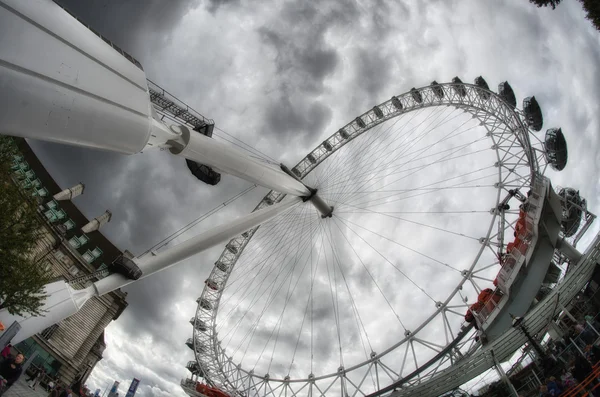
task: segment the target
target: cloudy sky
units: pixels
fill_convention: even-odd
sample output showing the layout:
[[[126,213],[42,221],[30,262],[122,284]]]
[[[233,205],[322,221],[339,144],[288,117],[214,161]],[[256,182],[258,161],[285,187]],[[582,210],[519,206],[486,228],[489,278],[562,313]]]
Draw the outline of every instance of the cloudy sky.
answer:
[[[393,96],[436,80],[442,83],[457,75],[467,82],[482,74],[492,88],[508,79],[519,100],[534,93],[543,108],[546,127],[561,126],[568,140],[570,159],[565,172],[548,172],[555,185],[578,187],[592,210],[598,209],[600,156],[598,150],[600,93],[593,87],[600,87],[600,36],[585,19],[578,1],[566,0],[555,11],[535,8],[527,0],[493,1],[389,1],[251,2],[242,0],[192,1],[95,0],[85,3],[63,0],[72,11],[137,58],[144,66],[147,76],[217,123],[217,127],[251,144],[265,154],[293,165],[325,138],[358,115]],[[139,254],[192,220],[250,185],[227,175],[217,187],[204,186],[190,176],[183,160],[162,152],[148,152],[129,157],[32,141],[32,146],[60,185],[66,187],[84,181],[87,192],[76,202],[89,218],[110,209],[114,217],[103,231],[118,247]],[[129,307],[118,321],[106,328],[107,351],[88,382],[91,387],[103,388],[116,379],[127,385],[133,376],[142,379],[139,396],[184,396],[178,382],[188,374],[183,365],[194,356],[184,343],[192,333],[188,321],[196,309],[195,301],[221,249],[213,249],[176,267],[127,287]],[[212,225],[251,211],[266,190],[259,187],[209,220]],[[330,354],[321,358],[326,368],[338,366]],[[480,209],[477,204],[459,200],[466,210]],[[365,275],[356,274],[356,292]],[[423,284],[428,285],[428,276],[414,275]],[[207,223],[194,228],[192,234],[211,226]],[[390,341],[382,337],[380,344],[379,351]]]

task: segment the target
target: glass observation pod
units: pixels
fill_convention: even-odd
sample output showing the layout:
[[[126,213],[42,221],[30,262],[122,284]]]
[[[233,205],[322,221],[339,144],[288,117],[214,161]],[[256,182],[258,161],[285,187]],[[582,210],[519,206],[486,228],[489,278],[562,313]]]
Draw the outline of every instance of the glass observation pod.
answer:
[[[189,348],[193,350],[193,340],[192,338],[188,338],[185,343]]]
[[[527,123],[530,128],[535,131],[541,131],[543,124],[543,117],[541,109],[537,101],[534,96],[524,98],[523,103],[523,110],[525,117]]]
[[[454,87],[453,87],[455,91],[459,96],[464,97],[466,96],[466,90],[461,79],[459,77],[454,77],[452,80],[453,85],[454,83]]]
[[[205,299],[200,299],[200,306],[205,310],[209,311],[213,309],[213,307],[212,303]]]
[[[392,104],[396,109],[401,110],[403,109],[403,106],[399,98],[395,96],[394,95],[391,99]]]
[[[548,162],[554,170],[559,171],[563,170],[567,163],[568,158],[567,143],[561,128],[551,128],[546,131],[544,145],[546,158]]]
[[[442,99],[444,96],[444,92],[442,88],[439,83],[438,84],[436,80],[432,81],[430,85],[432,90],[436,96],[437,98]]]
[[[187,159],[186,160],[186,164],[188,168],[195,177],[199,180],[207,184],[211,185],[215,185],[219,183],[221,179],[221,175],[210,167],[200,163]]]
[[[415,102],[419,103],[419,104],[423,102],[423,100],[421,92],[417,89],[413,87],[410,91],[412,97]]]
[[[216,291],[220,289],[219,285],[220,284],[215,281],[211,279],[208,279],[204,281],[208,288],[209,288]]]
[[[569,187],[563,188],[559,191],[558,195],[561,199],[563,215],[561,224],[561,228],[566,238],[574,235],[579,228],[583,214],[587,204],[585,199],[580,196],[579,191]]]
[[[498,87],[498,94],[508,103],[514,108],[515,108],[517,104],[516,97],[512,88],[509,83],[506,81],[501,83],[500,83]]]
[[[207,330],[207,327],[204,321],[197,319],[194,317],[193,316],[190,320],[190,324],[192,324],[198,330],[203,332]]]
[[[485,80],[482,76],[478,76],[480,77],[475,78],[474,83],[477,87],[484,89],[482,90],[478,90],[478,94],[481,98],[486,100],[490,98],[489,86]]]
[[[216,261],[218,262],[215,262],[215,266],[221,271],[225,273],[227,273],[229,269],[229,266],[226,264],[220,261]]]

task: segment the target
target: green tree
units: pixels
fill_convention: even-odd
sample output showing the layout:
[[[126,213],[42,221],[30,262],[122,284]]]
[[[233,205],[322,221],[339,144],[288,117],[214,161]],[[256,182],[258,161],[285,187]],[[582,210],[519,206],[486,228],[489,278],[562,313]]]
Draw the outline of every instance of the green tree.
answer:
[[[590,20],[597,30],[600,30],[600,2],[597,0],[580,0],[584,9],[587,14],[587,19]]]
[[[539,7],[551,6],[553,10],[554,9],[555,9],[558,4],[560,4],[561,0],[530,0],[530,2],[538,6]]]
[[[35,205],[27,200],[25,194],[11,178],[12,173],[11,166],[12,157],[15,152],[11,139],[0,135],[0,308],[5,308],[12,314],[22,315],[27,313],[35,315],[42,314],[42,306],[46,296],[42,288],[52,279],[51,273],[45,264],[36,263],[32,250],[36,243],[37,237],[36,232],[41,226]]]

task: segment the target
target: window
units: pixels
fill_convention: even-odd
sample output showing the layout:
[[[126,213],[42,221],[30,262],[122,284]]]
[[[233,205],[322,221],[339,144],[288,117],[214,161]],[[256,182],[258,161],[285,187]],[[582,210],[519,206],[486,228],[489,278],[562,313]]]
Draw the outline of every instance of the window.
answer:
[[[73,237],[69,240],[69,244],[74,248],[79,248],[81,244],[80,243],[78,238],[77,237]]]
[[[32,171],[30,170],[25,172],[25,175],[30,181],[35,179],[36,177],[35,178],[35,173]]]
[[[57,219],[54,211],[50,209],[50,210],[45,211],[45,213],[44,213],[48,221],[53,222]]]
[[[102,251],[100,248],[97,247],[91,252],[95,259],[101,256],[103,252]]]
[[[17,168],[14,173],[15,173],[15,175],[18,180],[22,180],[25,179],[25,175],[24,171],[21,170]]]
[[[98,275],[98,279],[100,279],[106,277],[108,274],[108,268],[106,264],[104,263],[102,263],[98,268],[98,270],[103,270],[107,271],[103,273]]]
[[[54,200],[49,201],[47,204],[46,204],[49,209],[54,209],[58,207],[58,203]]]
[[[79,237],[75,236],[73,237],[69,240],[69,244],[74,248],[79,248],[86,244],[87,243],[89,239],[84,235],[83,235]]]
[[[55,211],[55,212],[57,219],[57,220],[61,220],[65,218],[66,218],[66,213],[61,209],[57,211]]]
[[[79,269],[76,265],[72,265],[68,270],[69,273],[73,276],[77,275],[78,274],[80,270]]]
[[[54,250],[53,253],[54,257],[59,260],[62,261],[65,256],[63,252],[59,250]]]
[[[92,263],[96,258],[94,256],[91,252],[91,251],[88,250],[82,255],[85,260],[88,264]]]
[[[23,179],[25,180],[21,181],[21,187],[25,189],[29,189],[32,185],[30,181],[27,179]]]
[[[75,222],[73,220],[69,219],[68,218],[66,222],[64,222],[64,226],[66,227],[66,230],[70,230],[74,228],[75,226]]]
[[[32,368],[44,368],[47,374],[51,376],[55,376],[61,367],[61,363],[46,351],[31,338],[28,338],[15,346],[20,352],[24,353],[26,357],[30,357],[33,353],[37,351],[38,355],[34,359],[32,364]]]
[[[39,178],[36,178],[36,179],[32,181],[32,185],[37,189],[39,189],[42,185],[41,180],[40,182]]]
[[[78,238],[80,243],[80,246],[82,246],[86,244],[89,240],[89,238],[85,235],[83,235]]]
[[[47,189],[43,188],[37,190],[36,195],[41,197],[45,197],[49,194],[48,193]]]

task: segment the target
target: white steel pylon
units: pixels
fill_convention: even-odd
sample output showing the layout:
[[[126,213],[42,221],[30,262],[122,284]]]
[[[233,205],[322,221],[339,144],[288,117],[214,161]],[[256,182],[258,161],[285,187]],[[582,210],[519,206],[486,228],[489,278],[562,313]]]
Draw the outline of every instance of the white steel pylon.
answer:
[[[153,256],[132,259],[144,277],[162,270],[263,223],[305,199],[309,199],[324,216],[330,214],[331,208],[325,205],[311,189],[278,167],[264,163],[233,147],[193,132],[184,126],[168,126],[154,116],[144,71],[116,51],[108,44],[53,3],[45,1],[0,0],[0,35],[3,39],[0,56],[0,134],[9,135],[131,154],[155,148],[167,148],[172,153],[294,197],[288,200],[222,225]],[[21,325],[21,330],[12,342],[16,343],[73,314],[92,296],[104,294],[136,281],[117,274],[113,274],[82,290],[74,290],[63,281],[50,284],[45,288],[49,298],[43,308],[45,316],[13,316],[5,309],[0,311],[0,321],[8,325],[17,320]]]

